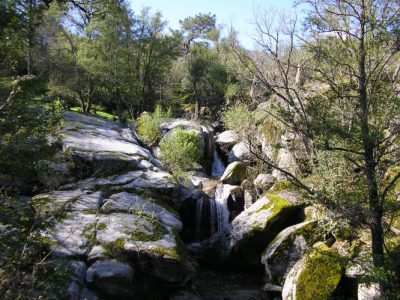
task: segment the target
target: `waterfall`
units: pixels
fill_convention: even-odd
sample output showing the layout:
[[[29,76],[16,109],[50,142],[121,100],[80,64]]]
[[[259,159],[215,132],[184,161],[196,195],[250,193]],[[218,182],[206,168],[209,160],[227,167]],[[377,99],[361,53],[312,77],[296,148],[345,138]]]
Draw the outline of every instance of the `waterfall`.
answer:
[[[195,223],[195,239],[196,241],[200,241],[201,237],[202,213],[203,209],[204,199],[202,196],[201,198],[197,199],[196,203],[196,207],[195,218],[196,218]]]
[[[227,201],[231,191],[231,186],[229,185],[223,184],[219,184],[216,189],[215,194],[216,211],[217,223],[217,232],[221,234],[225,232],[229,229],[229,211],[227,205]]]
[[[217,151],[215,150],[213,155],[213,159],[211,171],[211,177],[216,178],[220,178],[225,170],[225,168],[224,164],[221,159]]]

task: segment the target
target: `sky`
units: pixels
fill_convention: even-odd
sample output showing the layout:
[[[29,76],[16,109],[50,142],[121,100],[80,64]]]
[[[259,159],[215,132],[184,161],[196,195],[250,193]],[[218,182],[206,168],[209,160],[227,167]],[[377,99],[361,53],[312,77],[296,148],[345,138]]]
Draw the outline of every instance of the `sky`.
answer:
[[[254,33],[254,12],[262,8],[268,9],[273,8],[279,10],[288,11],[292,10],[293,4],[293,0],[281,0],[277,1],[271,0],[146,0],[129,0],[135,12],[139,12],[145,6],[151,7],[151,12],[155,12],[160,11],[167,22],[168,20],[168,27],[175,29],[179,29],[179,21],[189,16],[194,16],[199,13],[211,13],[216,15],[217,19],[217,24],[223,24],[228,26],[232,25],[239,33],[239,38],[243,46],[250,49],[255,45],[251,37]]]

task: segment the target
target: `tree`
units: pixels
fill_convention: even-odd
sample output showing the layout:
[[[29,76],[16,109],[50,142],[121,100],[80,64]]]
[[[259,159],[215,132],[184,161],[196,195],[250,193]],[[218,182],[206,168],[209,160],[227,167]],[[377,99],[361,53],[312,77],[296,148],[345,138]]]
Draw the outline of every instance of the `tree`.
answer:
[[[0,14],[1,22],[0,31],[2,35],[2,38],[0,46],[0,57],[3,66],[14,67],[8,63],[8,59],[12,61],[17,57],[19,61],[23,57],[25,62],[24,67],[25,69],[23,73],[21,65],[18,69],[18,73],[31,75],[33,72],[33,54],[35,46],[35,32],[38,25],[41,14],[44,7],[44,2],[37,0],[15,0],[11,1],[3,1],[0,5],[1,10]]]
[[[184,47],[187,53],[189,50],[191,42],[192,43],[197,39],[202,39],[207,38],[207,34],[211,32],[215,32],[216,27],[215,26],[216,20],[216,16],[211,14],[204,14],[200,13],[195,16],[186,18],[183,20],[179,21],[181,27],[182,33],[184,36]]]
[[[201,109],[204,104],[208,104],[208,106],[217,106],[223,101],[226,82],[227,78],[227,74],[224,66],[219,62],[217,53],[206,45],[198,43],[191,47],[189,52],[184,59],[184,75],[183,84],[188,94],[195,105],[194,116],[195,119],[200,119]]]
[[[298,34],[295,20],[291,22],[286,19],[278,29],[274,28],[274,21],[263,14],[258,18],[257,25],[259,34],[256,40],[266,56],[256,53],[248,55],[241,49],[233,45],[239,58],[270,93],[275,94],[275,105],[271,105],[266,111],[267,115],[285,126],[287,130],[294,133],[303,146],[298,151],[307,151],[310,172],[318,166],[320,154],[326,152],[342,157],[355,170],[362,170],[364,197],[359,199],[368,211],[365,222],[369,225],[371,234],[373,262],[376,267],[382,267],[384,263],[383,217],[387,206],[388,195],[400,178],[400,173],[396,171],[389,182],[384,179],[384,174],[391,168],[398,167],[399,149],[399,132],[395,130],[400,110],[399,100],[396,88],[399,82],[399,74],[398,70],[399,56],[396,33],[399,25],[397,17],[400,9],[398,1],[378,1],[360,0],[350,1],[334,0],[314,1],[303,1],[310,8],[306,22],[306,37]],[[273,168],[277,169],[308,193],[318,197],[326,202],[336,202],[325,194],[321,193],[322,187],[306,185],[304,178],[305,174],[296,174],[280,167],[269,157],[256,152],[260,159]],[[296,80],[300,71],[304,80]],[[345,205],[337,209],[347,210]],[[354,171],[352,177],[359,176]]]
[[[392,159],[399,155],[398,141],[399,137],[398,132],[393,131],[394,121],[400,114],[399,98],[394,89],[399,79],[392,67],[399,60],[399,53],[392,31],[400,26],[397,17],[400,10],[399,1],[376,1],[360,0],[356,1],[306,1],[312,8],[308,20],[308,24],[311,34],[318,40],[323,32],[335,35],[334,41],[336,45],[332,52],[333,41],[329,40],[325,43],[309,44],[310,50],[315,56],[320,56],[315,71],[322,82],[328,83],[335,99],[345,101],[353,112],[352,116],[353,124],[336,120],[335,125],[339,127],[339,133],[325,128],[323,134],[331,140],[325,139],[326,147],[356,154],[358,164],[364,170],[369,208],[373,260],[375,266],[380,267],[384,264],[384,248],[382,221],[387,193],[400,177],[400,171],[388,184],[384,185],[379,170],[388,170],[396,161],[385,162],[383,158],[391,153],[395,155]],[[342,145],[344,141],[352,148],[338,149],[340,144],[329,143],[335,137],[339,137]],[[343,71],[333,73],[326,69],[326,62]],[[346,138],[343,134],[349,124],[351,130]],[[344,85],[343,78],[347,79]]]
[[[133,68],[135,74],[132,92],[136,101],[132,101],[130,107],[131,115],[136,116],[145,110],[154,108],[156,99],[161,97],[162,87],[166,72],[168,72],[173,60],[177,58],[179,54],[180,36],[173,32],[170,36],[164,33],[166,23],[162,19],[162,15],[158,13],[151,15],[146,7],[141,13],[137,21],[137,25],[135,29],[133,51],[134,51]],[[157,96],[157,89],[159,94]]]

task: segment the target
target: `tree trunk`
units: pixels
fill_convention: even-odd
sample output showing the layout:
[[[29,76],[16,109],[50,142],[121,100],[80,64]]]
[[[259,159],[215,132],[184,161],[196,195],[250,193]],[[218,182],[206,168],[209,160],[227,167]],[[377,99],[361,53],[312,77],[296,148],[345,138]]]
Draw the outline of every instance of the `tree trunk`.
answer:
[[[79,90],[77,91],[79,98],[79,100],[81,104],[81,108],[82,112],[85,112],[86,107],[85,105],[85,101],[81,91]]]
[[[87,104],[85,108],[84,113],[90,113],[91,108],[92,104],[94,89],[93,82],[91,79],[89,82],[89,87],[87,99]]]
[[[199,120],[200,119],[201,111],[201,101],[197,98],[196,97],[195,108],[195,112],[194,116],[195,120]]]
[[[34,29],[36,3],[36,0],[30,0],[29,3],[28,13],[29,17],[29,22],[28,27],[29,25],[28,34],[28,43],[27,64],[27,74],[30,75],[32,74],[32,50],[34,46],[34,35],[35,27]]]
[[[92,96],[90,95],[88,95],[87,102],[87,104],[84,112],[86,113],[90,113],[91,108],[92,104]]]
[[[359,50],[359,88],[358,95],[360,107],[361,137],[363,145],[364,155],[365,173],[367,181],[368,195],[369,209],[371,218],[370,231],[371,229],[372,250],[373,262],[375,267],[381,267],[384,263],[384,250],[383,246],[384,242],[383,237],[382,218],[383,212],[378,193],[378,186],[376,174],[376,165],[374,157],[374,146],[375,144],[371,135],[368,122],[368,101],[366,75],[366,61],[365,38],[364,18],[361,18],[361,28]]]
[[[199,120],[200,119],[201,111],[201,102],[198,91],[197,90],[197,84],[195,80],[193,83],[193,88],[195,100],[195,107],[194,118],[195,120]]]
[[[116,101],[116,111],[119,122],[123,123],[125,121],[123,117],[123,109],[121,97],[121,92],[118,90],[115,95]]]

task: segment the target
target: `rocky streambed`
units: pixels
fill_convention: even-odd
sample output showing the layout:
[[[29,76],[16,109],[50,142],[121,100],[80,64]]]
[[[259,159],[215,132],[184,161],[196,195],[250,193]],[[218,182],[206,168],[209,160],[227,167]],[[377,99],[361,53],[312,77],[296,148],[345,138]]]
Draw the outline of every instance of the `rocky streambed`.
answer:
[[[286,299],[324,299],[334,295],[343,295],[341,288],[345,279],[353,285],[355,276],[344,277],[344,266],[340,255],[318,228],[318,214],[315,208],[305,206],[298,194],[287,189],[270,189],[276,182],[276,178],[268,174],[260,175],[254,183],[260,196],[252,197],[243,184],[248,156],[244,147],[238,143],[233,133],[225,132],[215,137],[212,128],[184,120],[172,120],[161,125],[166,138],[176,127],[197,131],[201,138],[204,163],[188,181],[177,183],[156,158],[157,149],[147,150],[140,142],[133,131],[114,122],[65,111],[65,122],[61,133],[62,149],[66,159],[63,185],[57,190],[34,196],[31,203],[37,212],[52,224],[40,233],[54,264],[67,264],[70,270],[66,283],[66,294],[69,299]],[[357,282],[354,287],[345,297],[357,297]]]

